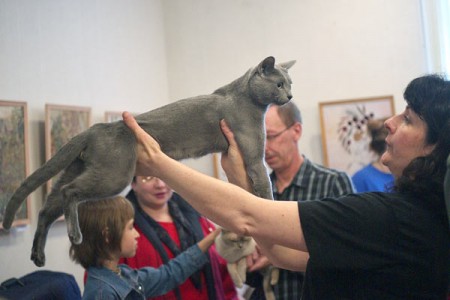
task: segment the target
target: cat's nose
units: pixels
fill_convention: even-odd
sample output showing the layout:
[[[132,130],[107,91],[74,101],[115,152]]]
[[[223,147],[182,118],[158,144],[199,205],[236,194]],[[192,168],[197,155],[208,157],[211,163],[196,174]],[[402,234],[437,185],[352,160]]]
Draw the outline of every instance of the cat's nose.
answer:
[[[288,95],[287,99],[288,98],[290,100],[294,97],[292,95]]]

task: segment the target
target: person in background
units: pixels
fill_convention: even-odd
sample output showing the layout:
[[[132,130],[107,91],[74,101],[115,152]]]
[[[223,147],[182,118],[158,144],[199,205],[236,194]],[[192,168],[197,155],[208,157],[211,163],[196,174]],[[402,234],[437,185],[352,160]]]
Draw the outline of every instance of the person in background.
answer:
[[[298,144],[302,136],[303,128],[301,112],[293,101],[281,106],[271,105],[267,111],[265,119],[266,135],[265,158],[267,164],[273,170],[270,177],[272,183],[273,195],[275,200],[303,201],[308,200],[318,200],[328,197],[337,197],[354,192],[351,180],[346,173],[335,170],[313,163],[301,153]],[[289,300],[300,299],[304,276],[303,272],[297,272],[281,269],[278,282],[273,288],[277,300]],[[262,277],[259,272],[253,272],[248,276],[247,284],[255,288],[250,299],[259,300],[264,299],[264,294],[262,286]],[[251,266],[250,270],[255,271],[267,266],[270,263],[265,256],[259,257],[256,253],[253,260],[248,261]]]
[[[367,129],[371,139],[369,145],[369,149],[376,155],[376,160],[358,171],[352,176],[352,180],[357,192],[382,191],[388,191],[394,182],[394,178],[387,166],[383,165],[380,158],[386,149],[386,144],[385,139],[388,135],[388,131],[384,124],[385,119],[376,119],[374,120],[370,120],[367,125]]]
[[[136,176],[133,180],[127,197],[135,209],[135,227],[140,235],[138,239],[139,245],[135,256],[122,258],[120,262],[128,265],[133,268],[139,268],[147,266],[158,267],[170,261],[215,229],[214,225],[195,210],[169,187],[165,182],[158,178],[146,176]],[[152,299],[169,299],[180,300],[184,299],[207,300],[233,300],[238,299],[236,289],[226,267],[226,262],[217,252],[214,245],[208,251],[209,263],[196,273],[192,274],[190,278],[165,295]]]
[[[412,80],[405,89],[404,98],[407,104],[403,112],[388,119],[385,123],[389,133],[386,139],[387,149],[382,158],[382,163],[388,166],[395,179],[393,192],[374,192],[350,194],[336,198],[327,198],[320,201],[268,201],[252,194],[252,185],[246,173],[242,155],[231,130],[223,119],[220,123],[222,131],[229,141],[228,151],[222,154],[221,161],[229,182],[225,182],[198,172],[164,154],[156,141],[140,127],[131,114],[125,112],[123,116],[124,122],[134,133],[138,141],[136,174],[157,176],[166,182],[197,210],[217,224],[238,234],[252,236],[262,251],[276,267],[305,271],[302,299],[445,299],[450,281],[450,231],[445,203],[443,182],[446,170],[446,162],[450,150],[450,81],[439,75],[425,75]]]
[[[187,277],[202,267],[208,260],[206,252],[213,243],[220,230],[215,231],[188,249],[175,259],[158,268],[147,267],[136,270],[132,269],[126,265],[119,265],[119,257],[130,257],[135,256],[139,234],[133,226],[134,210],[131,204],[124,198],[119,196],[114,198],[82,202],[78,208],[78,217],[83,240],[81,244],[71,244],[70,251],[70,257],[76,262],[82,265],[88,272],[86,284],[84,289],[83,298],[87,300],[102,299],[142,299],[163,294],[185,281]]]

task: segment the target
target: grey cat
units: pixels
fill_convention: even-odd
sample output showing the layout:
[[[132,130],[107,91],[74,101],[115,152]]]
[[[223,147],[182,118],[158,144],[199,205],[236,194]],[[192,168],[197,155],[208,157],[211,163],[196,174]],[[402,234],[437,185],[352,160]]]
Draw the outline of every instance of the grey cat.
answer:
[[[255,194],[272,200],[271,184],[264,163],[264,145],[265,141],[264,118],[268,105],[272,103],[283,104],[291,100],[291,80],[287,71],[296,61],[276,65],[274,57],[267,57],[255,67],[250,69],[241,77],[215,91],[211,94],[184,99],[137,116],[136,119],[142,128],[157,140],[166,154],[177,160],[204,156],[210,153],[227,151],[228,143],[221,131],[219,123],[221,119],[225,119],[232,130],[243,154],[248,174],[251,179]],[[136,138],[129,128],[121,120],[113,123],[100,123],[75,136],[48,161],[27,178],[15,192],[7,205],[4,216],[3,227],[9,229],[21,204],[30,193],[63,170],[62,174],[53,186],[39,215],[37,227],[34,238],[31,258],[37,266],[42,266],[46,263],[44,249],[49,228],[55,220],[64,214],[69,237],[73,243],[79,244],[82,240],[78,222],[77,207],[80,202],[106,198],[120,193],[131,181],[134,175],[137,158],[136,151]]]

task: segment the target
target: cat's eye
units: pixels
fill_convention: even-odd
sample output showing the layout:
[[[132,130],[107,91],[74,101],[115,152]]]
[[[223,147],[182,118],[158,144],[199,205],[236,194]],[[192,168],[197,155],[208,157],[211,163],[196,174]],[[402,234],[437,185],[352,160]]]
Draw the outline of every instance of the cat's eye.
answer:
[[[282,88],[284,86],[283,82],[281,82],[277,84],[278,89],[279,88]]]

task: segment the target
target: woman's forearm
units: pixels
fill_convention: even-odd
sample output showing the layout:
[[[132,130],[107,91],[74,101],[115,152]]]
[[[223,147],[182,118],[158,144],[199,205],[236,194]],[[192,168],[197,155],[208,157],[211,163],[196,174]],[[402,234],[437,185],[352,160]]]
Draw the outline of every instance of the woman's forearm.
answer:
[[[309,259],[309,253],[304,251],[300,251],[295,249],[289,248],[282,246],[265,242],[265,241],[255,239],[262,254],[266,256],[274,266],[289,270],[301,272],[305,272],[307,263]]]
[[[299,218],[297,203],[293,201],[272,201],[259,198],[236,186],[211,177],[196,171],[179,162],[172,159],[162,152],[157,142],[143,130],[139,126],[131,115],[124,113],[124,121],[137,137],[138,143],[138,160],[136,175],[155,176],[160,178],[175,190],[199,212],[223,227],[242,235],[249,235],[260,240],[301,250],[306,250]]]
[[[196,171],[164,155],[155,163],[158,170],[157,176],[163,180],[192,205],[199,212],[221,226],[242,235],[249,235],[263,241],[267,240],[273,243],[284,245],[292,248],[306,250],[302,236],[296,201],[273,201],[260,198],[232,184],[224,182]]]

